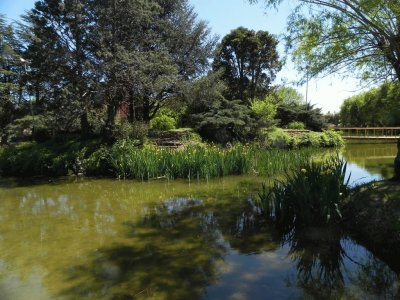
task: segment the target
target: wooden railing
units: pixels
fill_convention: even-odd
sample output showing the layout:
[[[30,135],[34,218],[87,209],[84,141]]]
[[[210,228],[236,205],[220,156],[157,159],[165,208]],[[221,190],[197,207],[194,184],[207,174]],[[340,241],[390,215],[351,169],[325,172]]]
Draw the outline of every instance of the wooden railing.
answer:
[[[349,139],[353,138],[368,139],[396,139],[400,137],[400,127],[338,127],[334,129],[341,132],[344,138],[349,138]]]

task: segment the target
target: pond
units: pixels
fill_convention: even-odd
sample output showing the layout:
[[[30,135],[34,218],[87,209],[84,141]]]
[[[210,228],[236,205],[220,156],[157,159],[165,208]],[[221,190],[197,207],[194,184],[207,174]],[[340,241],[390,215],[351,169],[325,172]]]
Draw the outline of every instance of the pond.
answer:
[[[325,232],[316,228],[285,237],[262,217],[254,204],[260,184],[266,179],[250,176],[239,176],[200,182],[176,181],[156,181],[142,182],[107,180],[74,180],[14,186],[8,181],[3,181],[0,193],[0,299],[12,300],[27,299],[263,299],[380,299],[396,298],[400,292],[398,281],[399,268],[396,262],[380,256],[342,232]],[[391,177],[391,164],[396,152],[396,145],[349,145],[342,156],[348,161],[355,182]]]

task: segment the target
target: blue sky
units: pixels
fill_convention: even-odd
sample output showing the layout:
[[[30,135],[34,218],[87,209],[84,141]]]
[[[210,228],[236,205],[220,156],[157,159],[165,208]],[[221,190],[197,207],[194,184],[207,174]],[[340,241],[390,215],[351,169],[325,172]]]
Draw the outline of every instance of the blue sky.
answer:
[[[222,37],[237,27],[242,26],[256,30],[266,30],[278,36],[278,37],[285,32],[286,23],[286,19],[290,11],[294,6],[290,1],[280,6],[278,10],[271,10],[267,12],[261,4],[251,5],[245,0],[189,0],[195,9],[201,19],[208,21],[213,33]],[[348,97],[359,91],[357,81],[351,78],[343,79],[332,76],[329,76],[323,79],[314,79],[310,81],[309,88],[309,101],[317,106],[322,108],[324,112],[333,111],[338,111],[343,100]],[[9,20],[18,20],[21,14],[33,7],[35,0],[0,0],[0,12],[8,17]],[[287,64],[280,73],[275,83],[280,84],[283,82],[292,82],[299,79],[299,75],[295,70],[294,66],[288,60]],[[305,86],[294,86],[300,93],[305,94]],[[284,56],[282,44],[279,48],[282,57]]]

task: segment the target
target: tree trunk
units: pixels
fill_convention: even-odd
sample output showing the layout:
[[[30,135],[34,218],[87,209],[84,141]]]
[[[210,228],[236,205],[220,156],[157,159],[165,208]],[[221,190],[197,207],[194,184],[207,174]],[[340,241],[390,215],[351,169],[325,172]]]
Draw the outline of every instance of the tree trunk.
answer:
[[[90,136],[91,132],[91,128],[88,120],[88,116],[87,111],[85,111],[81,114],[80,118],[81,124],[81,134],[83,138],[87,138]]]
[[[399,181],[400,181],[400,138],[397,142],[397,155],[394,162],[394,167],[395,175],[394,180]]]
[[[135,97],[133,93],[134,92],[130,92],[129,97],[129,122],[132,123],[136,121],[137,120],[136,117],[135,100]]]
[[[107,118],[104,130],[103,131],[103,140],[109,144],[113,143],[115,140],[114,132],[115,130],[115,121],[116,113],[117,109],[115,104],[113,103],[109,103],[107,107]]]

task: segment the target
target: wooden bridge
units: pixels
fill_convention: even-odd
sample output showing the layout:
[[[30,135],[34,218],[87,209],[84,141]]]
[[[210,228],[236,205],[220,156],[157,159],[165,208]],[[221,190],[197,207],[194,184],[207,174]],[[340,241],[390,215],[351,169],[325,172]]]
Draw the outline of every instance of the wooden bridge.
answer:
[[[338,127],[334,130],[341,132],[344,139],[351,140],[370,140],[370,141],[374,140],[379,141],[394,142],[400,138],[400,127]]]

